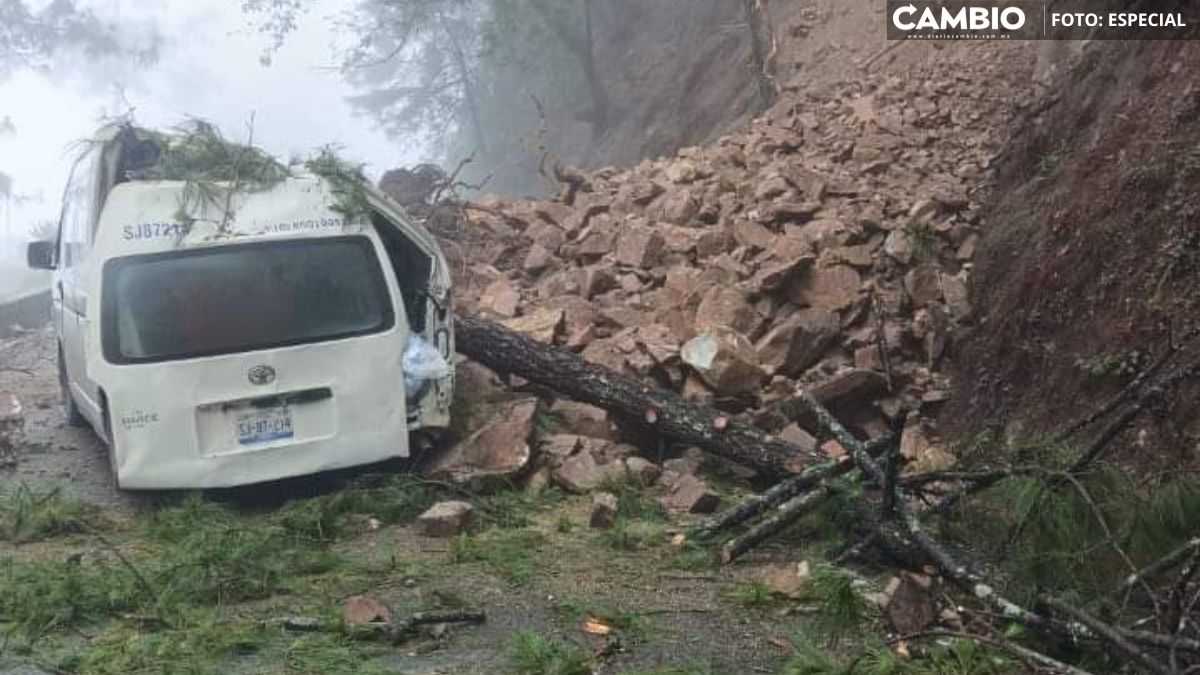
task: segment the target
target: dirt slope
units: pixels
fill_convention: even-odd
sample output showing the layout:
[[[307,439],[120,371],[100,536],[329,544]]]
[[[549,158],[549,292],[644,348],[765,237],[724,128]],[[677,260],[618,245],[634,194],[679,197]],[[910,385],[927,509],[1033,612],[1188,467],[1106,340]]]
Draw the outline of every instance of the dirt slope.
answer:
[[[1195,325],[1199,299],[1195,292],[1200,260],[1199,200],[1194,189],[1200,170],[1200,92],[1195,88],[1200,52],[1195,42],[1107,43],[1062,49],[1051,57],[1059,73],[1038,108],[1019,118],[984,216],[991,223],[980,243],[971,299],[982,312],[977,328],[962,343],[954,360],[957,394],[942,420],[961,436],[992,421],[1019,435],[1054,428],[1109,397],[1165,348],[1172,335],[1179,336]],[[1197,400],[1193,389],[1144,419],[1125,448],[1125,456],[1144,466],[1164,468],[1195,458]]]

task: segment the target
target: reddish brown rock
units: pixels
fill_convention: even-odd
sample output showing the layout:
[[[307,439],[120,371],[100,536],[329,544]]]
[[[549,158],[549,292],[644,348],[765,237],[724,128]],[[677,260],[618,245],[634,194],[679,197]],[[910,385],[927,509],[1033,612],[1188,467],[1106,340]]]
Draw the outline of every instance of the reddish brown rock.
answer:
[[[750,302],[745,293],[736,289],[725,286],[714,286],[704,294],[697,309],[695,320],[696,332],[702,332],[709,329],[728,328],[745,335],[753,335],[762,324],[762,317]]]
[[[728,233],[717,229],[710,229],[702,232],[696,241],[696,255],[699,260],[705,260],[725,253],[733,249],[736,243]]]
[[[707,486],[702,479],[692,474],[681,474],[671,487],[669,493],[661,501],[662,507],[668,511],[697,514],[713,513],[720,505],[720,495]]]
[[[935,265],[922,265],[911,270],[905,275],[904,282],[905,291],[915,307],[922,308],[942,299],[941,274]]]
[[[784,563],[771,565],[765,569],[762,575],[762,580],[774,594],[788,598],[797,599],[802,598],[811,583],[811,574],[810,567],[807,561],[802,561],[798,563]]]
[[[741,334],[727,329],[713,329],[702,333],[685,344],[680,353],[682,360],[694,369],[706,383],[721,395],[733,395],[752,392],[760,386],[766,375],[759,363],[758,356],[750,342]]]
[[[753,251],[770,250],[773,246],[776,235],[762,225],[746,220],[736,220],[733,224],[731,233],[737,244]]]
[[[533,429],[533,419],[538,406],[538,399],[524,399],[501,408],[492,421],[461,442],[453,446],[433,460],[425,472],[427,476],[459,483],[468,483],[480,478],[491,476],[513,476],[528,464],[531,453],[528,441]]]
[[[516,317],[521,295],[507,278],[501,277],[488,285],[480,296],[480,309],[502,317]]]
[[[552,476],[556,484],[569,492],[578,493],[586,493],[609,482],[623,479],[628,475],[624,460],[620,458],[596,457],[602,453],[593,452],[588,446],[587,442],[583,441],[583,448],[574,455],[563,461],[561,465],[554,470]]]
[[[805,255],[788,260],[764,265],[755,273],[749,284],[750,290],[757,294],[769,294],[784,287],[806,271],[816,259],[810,255]]]
[[[343,602],[342,625],[348,628],[363,626],[378,623],[386,623],[391,621],[393,614],[391,608],[386,604],[376,599],[365,596],[351,596]]]
[[[789,296],[792,302],[800,306],[805,306],[836,311],[848,307],[860,296],[861,278],[853,268],[843,265],[817,265],[798,283],[790,285]]]
[[[617,239],[615,255],[617,263],[630,267],[645,269],[657,264],[664,249],[664,240],[661,234],[651,228],[640,225],[627,225],[621,229]]]
[[[516,332],[524,334],[536,340],[552,344],[562,327],[566,312],[560,309],[544,308],[523,316],[500,322],[506,327]]]
[[[525,272],[533,274],[543,271],[552,266],[556,260],[551,252],[540,244],[534,243],[531,247],[521,267]]]
[[[569,431],[578,435],[602,439],[612,440],[612,427],[607,411],[594,406],[565,399],[557,399],[550,408],[550,412],[558,416]]]
[[[791,423],[778,433],[779,438],[796,446],[801,449],[804,453],[811,453],[817,449],[817,439],[811,434],[796,423]]]
[[[796,312],[769,330],[756,344],[756,349],[762,364],[773,373],[796,376],[820,360],[826,349],[830,347],[839,333],[840,323],[837,315],[825,309],[804,309]]]
[[[455,536],[462,532],[470,522],[474,507],[469,503],[461,501],[447,501],[435,504],[418,517],[417,524],[422,534],[427,537],[446,538]]]
[[[811,389],[812,395],[819,401],[828,406],[836,406],[850,404],[866,405],[887,392],[887,383],[885,377],[876,371],[852,368],[842,371],[828,378]]]
[[[678,225],[689,225],[700,211],[701,205],[688,191],[676,190],[664,197],[658,209],[657,214],[661,220]]]

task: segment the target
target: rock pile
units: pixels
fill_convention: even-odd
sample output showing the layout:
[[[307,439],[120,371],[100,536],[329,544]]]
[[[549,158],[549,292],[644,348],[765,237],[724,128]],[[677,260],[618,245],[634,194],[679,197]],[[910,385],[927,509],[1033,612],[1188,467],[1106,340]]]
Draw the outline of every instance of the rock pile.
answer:
[[[973,313],[967,289],[980,226],[975,192],[990,164],[988,129],[1004,126],[994,116],[1012,113],[975,74],[953,73],[948,63],[944,75],[913,83],[879,76],[844,87],[829,99],[791,93],[743,132],[626,170],[604,169],[587,174],[573,173],[558,198],[538,201],[483,200],[466,210],[478,240],[467,247],[456,296],[459,312],[483,314],[530,336],[575,350],[587,359],[709,402],[810,448],[819,442],[776,411],[803,384],[864,436],[877,437],[894,425],[904,426],[908,456],[928,468],[950,464],[954,457],[934,447],[927,417],[907,411],[934,407],[948,398],[949,382],[938,366]],[[593,464],[609,466],[592,450]],[[601,419],[588,423],[608,429]]]

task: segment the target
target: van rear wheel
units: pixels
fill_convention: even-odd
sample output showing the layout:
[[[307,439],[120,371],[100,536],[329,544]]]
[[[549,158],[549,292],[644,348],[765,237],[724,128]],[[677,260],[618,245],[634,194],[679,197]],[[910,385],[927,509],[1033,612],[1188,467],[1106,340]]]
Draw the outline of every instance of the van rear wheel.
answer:
[[[67,374],[63,350],[60,344],[58,351],[58,357],[57,361],[60,389],[64,404],[65,416],[69,425],[75,427],[83,427],[87,423],[78,406],[71,391]]]
[[[106,396],[101,403],[102,407],[103,421],[105,434],[107,441],[106,447],[108,460],[110,467],[110,473],[114,486],[117,490],[121,490],[121,486],[118,471],[116,456],[116,441],[113,429],[111,413]]]

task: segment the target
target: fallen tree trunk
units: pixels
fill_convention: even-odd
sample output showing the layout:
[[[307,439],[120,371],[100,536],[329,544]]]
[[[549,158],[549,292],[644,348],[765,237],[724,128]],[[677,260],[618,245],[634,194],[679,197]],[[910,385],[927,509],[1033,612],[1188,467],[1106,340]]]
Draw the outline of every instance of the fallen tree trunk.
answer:
[[[689,403],[676,393],[649,385],[639,380],[585,360],[569,350],[539,342],[486,319],[456,316],[456,346],[460,353],[494,370],[516,375],[554,390],[573,400],[594,405],[644,425],[671,440],[695,446],[773,476],[786,474],[785,466],[810,466],[828,461],[820,456],[733,420],[717,410]]]

